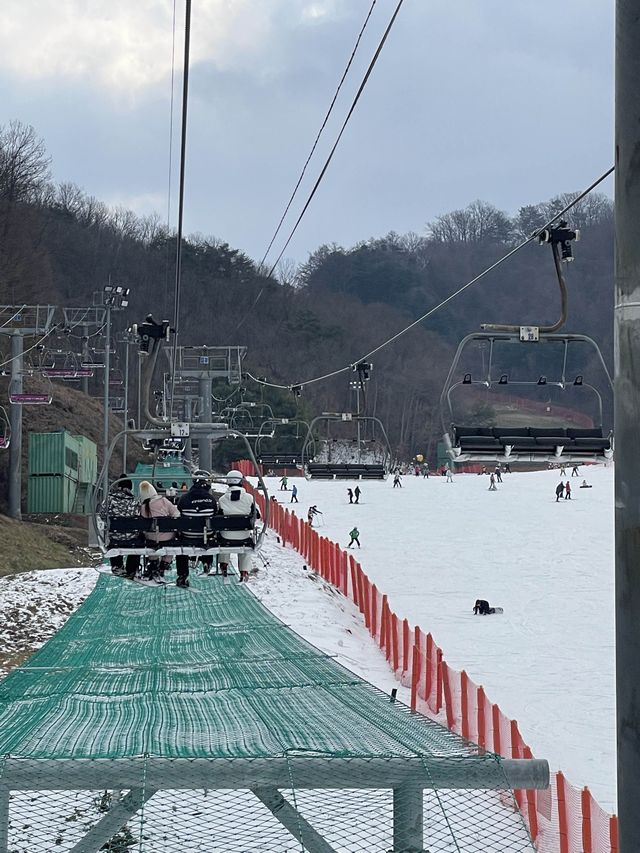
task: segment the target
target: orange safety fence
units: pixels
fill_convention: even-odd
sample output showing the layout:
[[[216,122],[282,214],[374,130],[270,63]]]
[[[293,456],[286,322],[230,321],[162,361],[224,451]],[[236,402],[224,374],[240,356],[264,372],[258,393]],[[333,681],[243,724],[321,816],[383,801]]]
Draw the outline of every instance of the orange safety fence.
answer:
[[[361,612],[366,627],[383,652],[397,679],[411,690],[411,709],[435,718],[453,731],[485,749],[507,758],[533,758],[531,750],[522,737],[516,721],[508,718],[496,704],[491,703],[481,686],[477,686],[464,670],[460,672],[449,666],[431,634],[401,618],[390,608],[388,598],[368,577],[359,563],[336,543],[321,535],[304,520],[273,500],[270,505],[270,525],[285,545],[289,545],[304,557],[309,567],[351,599]],[[569,783],[561,772],[553,773],[548,791],[515,790],[515,797],[538,853],[618,853],[618,835],[617,818],[604,811],[585,787],[582,791]],[[244,475],[252,476],[252,464],[244,460],[235,465]],[[264,494],[249,486],[264,516]]]

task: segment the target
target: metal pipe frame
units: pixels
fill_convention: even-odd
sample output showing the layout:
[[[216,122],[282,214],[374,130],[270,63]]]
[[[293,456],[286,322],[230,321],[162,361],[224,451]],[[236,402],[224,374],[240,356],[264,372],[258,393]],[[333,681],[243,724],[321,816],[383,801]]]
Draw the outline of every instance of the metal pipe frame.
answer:
[[[190,425],[190,437],[198,438],[204,434],[216,441],[227,439],[239,439],[243,441],[259,483],[258,489],[264,494],[265,502],[263,525],[252,551],[259,551],[269,526],[270,516],[270,505],[267,488],[247,437],[238,431],[229,429],[225,423],[196,423]],[[101,529],[99,522],[99,505],[108,497],[108,478],[109,464],[117,444],[125,435],[139,438],[160,439],[170,437],[170,429],[168,423],[164,429],[130,429],[126,428],[117,433],[112,440],[104,459],[102,468],[92,490],[90,499],[92,507],[90,528],[97,532]],[[108,537],[108,530],[103,533],[105,544]],[[106,552],[105,548],[101,547],[102,552]],[[99,492],[103,489],[102,496]]]
[[[496,341],[532,347],[538,344],[520,341],[519,333],[497,332],[472,332],[463,338],[459,344],[444,384],[440,399],[440,410],[443,433],[448,433],[453,419],[453,412],[450,399],[450,393],[454,387],[460,384],[452,381],[465,348],[473,341],[488,341],[490,345],[490,352],[486,383],[491,387],[491,367],[493,355],[493,346]],[[613,390],[613,381],[598,345],[589,335],[572,334],[541,334],[539,343],[563,343],[566,349],[571,343],[585,343],[594,350],[604,371],[610,389]],[[444,414],[448,412],[448,424]],[[594,387],[585,383],[585,387]]]
[[[328,844],[322,837],[289,801],[274,786],[256,786],[251,790],[254,794],[269,810],[278,821],[302,846],[307,853],[336,853],[335,849]]]
[[[266,438],[272,438],[275,433],[263,433],[262,431],[265,426],[270,425],[274,426],[283,425],[302,425],[306,427],[308,434],[309,424],[307,421],[300,419],[276,418],[272,417],[265,420],[261,423],[255,445],[255,451],[256,459],[260,453],[260,443]],[[285,455],[295,455],[293,454],[282,454]]]
[[[334,422],[349,423],[354,422],[358,423],[363,421],[375,423],[380,430],[384,439],[384,447],[386,455],[386,460],[383,466],[388,470],[392,457],[391,447],[389,441],[385,428],[379,418],[373,416],[357,415],[350,413],[351,417],[347,420],[342,417],[342,413],[339,414],[323,415],[315,417],[308,426],[307,436],[303,445],[301,456],[301,463],[303,471],[307,462],[306,457],[308,448],[313,443],[315,446],[315,439],[313,435],[313,430],[318,422]]]
[[[435,757],[431,756],[366,758],[359,757],[283,756],[267,758],[174,759],[153,757],[106,759],[39,759],[7,757],[4,762],[0,784],[7,790],[59,790],[134,789],[142,787],[154,790],[249,789],[264,787],[307,789],[384,789],[409,787],[418,790],[445,789],[455,790],[546,789],[549,785],[549,766],[545,759],[503,759],[497,756]]]

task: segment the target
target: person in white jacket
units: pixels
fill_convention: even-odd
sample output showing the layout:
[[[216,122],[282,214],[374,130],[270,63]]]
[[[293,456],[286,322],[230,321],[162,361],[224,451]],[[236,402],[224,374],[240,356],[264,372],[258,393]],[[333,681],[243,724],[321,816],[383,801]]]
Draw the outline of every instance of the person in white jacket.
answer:
[[[242,487],[243,477],[241,472],[234,470],[228,473],[226,477],[228,489],[218,500],[219,511],[226,517],[238,516],[258,518],[260,514],[256,506],[254,498]],[[243,544],[251,536],[250,531],[236,530],[220,532],[220,541],[231,546]],[[238,555],[238,566],[241,582],[248,581],[252,562],[250,553],[243,553]],[[228,565],[230,561],[230,553],[219,553],[219,565],[223,575],[227,574]]]

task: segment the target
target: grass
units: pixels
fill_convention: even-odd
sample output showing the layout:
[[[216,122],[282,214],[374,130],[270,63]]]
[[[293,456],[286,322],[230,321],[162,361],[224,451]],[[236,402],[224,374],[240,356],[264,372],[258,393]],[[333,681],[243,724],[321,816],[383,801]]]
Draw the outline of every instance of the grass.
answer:
[[[86,548],[86,531],[79,528],[71,528],[52,523],[33,523],[25,521],[20,522],[0,515],[0,577],[21,572],[37,569],[64,568],[91,564],[94,560]]]

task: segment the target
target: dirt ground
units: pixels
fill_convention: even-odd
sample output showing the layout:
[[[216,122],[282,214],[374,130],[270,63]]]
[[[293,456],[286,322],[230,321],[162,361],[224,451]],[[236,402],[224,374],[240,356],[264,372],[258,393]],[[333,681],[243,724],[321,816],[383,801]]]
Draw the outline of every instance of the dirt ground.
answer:
[[[65,521],[62,525],[59,518],[38,516],[40,522],[34,523],[28,520],[18,522],[0,514],[0,576],[38,569],[62,568],[91,565],[96,562],[96,554],[87,548],[86,520],[82,519]]]

